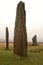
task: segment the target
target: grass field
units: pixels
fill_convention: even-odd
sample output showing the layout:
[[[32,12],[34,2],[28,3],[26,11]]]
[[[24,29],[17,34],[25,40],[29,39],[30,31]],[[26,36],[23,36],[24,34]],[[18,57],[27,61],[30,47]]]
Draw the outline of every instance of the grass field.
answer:
[[[0,43],[0,65],[43,65],[43,45],[35,46],[28,46],[28,53],[27,51],[28,56],[23,58],[22,56],[22,58],[18,56],[13,53],[13,44],[9,44],[9,48],[11,48],[9,50],[5,50],[5,43]]]

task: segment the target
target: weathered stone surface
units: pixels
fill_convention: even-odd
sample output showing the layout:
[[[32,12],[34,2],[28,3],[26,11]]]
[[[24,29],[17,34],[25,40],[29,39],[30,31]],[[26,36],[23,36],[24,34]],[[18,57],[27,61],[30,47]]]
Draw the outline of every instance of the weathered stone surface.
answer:
[[[8,27],[6,27],[6,49],[10,48],[9,47],[9,36]]]
[[[37,36],[35,34],[33,38],[32,37],[33,44],[31,45],[36,46],[38,45],[37,42]]]
[[[17,6],[16,19],[15,25],[14,36],[14,53],[20,56],[27,56],[27,40],[26,27],[26,18],[25,5],[22,1],[20,1]]]

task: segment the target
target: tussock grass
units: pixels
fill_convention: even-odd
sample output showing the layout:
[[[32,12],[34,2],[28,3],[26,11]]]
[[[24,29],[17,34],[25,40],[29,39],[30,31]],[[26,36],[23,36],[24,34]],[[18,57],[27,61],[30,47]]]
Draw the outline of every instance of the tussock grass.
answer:
[[[20,57],[14,54],[13,51],[13,45],[11,44],[9,45],[10,47],[9,46],[10,50],[5,50],[5,44],[1,44],[3,45],[0,45],[0,65],[43,65],[43,51],[36,53],[38,52],[29,52],[37,49],[43,49],[43,45],[37,46],[28,46],[28,53],[27,51],[28,55],[29,56],[22,58],[24,57]]]

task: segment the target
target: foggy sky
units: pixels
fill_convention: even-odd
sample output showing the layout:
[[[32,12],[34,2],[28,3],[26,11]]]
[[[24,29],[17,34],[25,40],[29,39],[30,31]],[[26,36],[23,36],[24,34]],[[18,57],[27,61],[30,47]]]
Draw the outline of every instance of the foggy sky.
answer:
[[[43,0],[21,0],[22,1],[25,3],[26,17],[26,23],[27,35],[27,39],[28,41],[32,41],[32,37],[36,34],[37,36],[37,40],[41,42],[43,42]],[[5,31],[6,25],[9,29],[9,33],[10,35],[9,36],[9,40],[13,40],[13,37],[14,33],[13,35],[14,31],[15,23],[16,13],[16,9],[17,5],[20,0],[5,0],[0,0],[0,39],[5,39]]]

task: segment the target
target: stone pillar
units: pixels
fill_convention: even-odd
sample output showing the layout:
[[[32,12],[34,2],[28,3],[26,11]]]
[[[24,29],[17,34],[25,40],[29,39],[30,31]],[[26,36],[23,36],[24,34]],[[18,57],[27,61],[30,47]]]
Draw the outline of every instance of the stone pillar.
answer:
[[[17,6],[16,17],[15,27],[14,32],[14,52],[16,55],[23,56],[27,56],[27,40],[26,27],[26,17],[25,4],[21,1],[20,1]]]
[[[37,42],[37,36],[35,34],[33,38],[32,37],[33,44],[31,45],[36,46],[38,45]]]
[[[8,27],[6,27],[6,49],[10,48],[9,47],[9,36]]]

